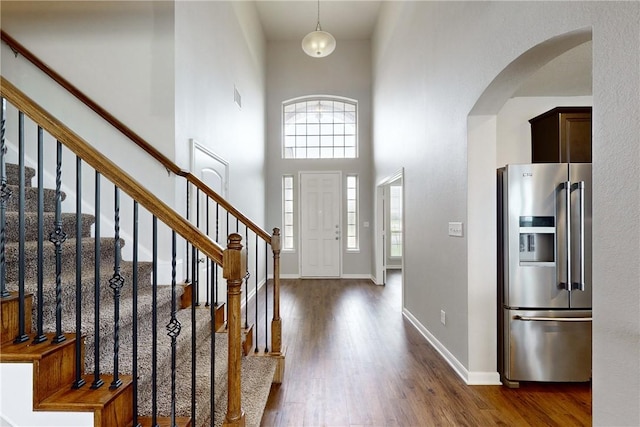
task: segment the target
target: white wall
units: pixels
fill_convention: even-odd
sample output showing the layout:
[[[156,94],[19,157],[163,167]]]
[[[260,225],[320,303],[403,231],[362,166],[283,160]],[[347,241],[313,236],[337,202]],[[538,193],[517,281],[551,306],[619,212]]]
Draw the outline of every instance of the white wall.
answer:
[[[171,159],[173,159],[174,109],[173,3],[162,2],[22,2],[2,1],[2,29],[35,54],[40,59]],[[3,75],[79,134],[127,170],[162,198],[171,201],[173,190],[171,179],[148,178],[156,172],[153,162],[140,162],[147,157],[131,142],[111,129],[55,85],[39,71],[35,71],[22,57],[14,58],[9,48],[3,44],[2,71]]]
[[[270,232],[265,221],[264,181],[265,177],[265,54],[266,44],[255,6],[252,2],[217,2],[176,2],[176,65],[176,104],[175,108],[176,124],[175,151],[176,163],[185,168],[190,168],[189,139],[193,138],[229,163],[229,201],[260,226]],[[234,103],[234,86],[242,96],[242,109]],[[184,190],[178,187],[177,192],[183,194]]]
[[[469,124],[468,116],[489,84],[519,56],[549,39],[576,30],[592,28],[593,42],[594,266],[594,282],[607,285],[594,289],[594,325],[593,392],[595,425],[636,425],[640,423],[640,323],[639,266],[640,248],[639,125],[640,94],[639,63],[640,4],[636,3],[544,2],[384,2],[373,43],[374,141],[375,180],[388,175],[402,165],[405,169],[405,293],[406,309],[451,355],[469,381],[496,370],[495,349],[485,343],[495,339],[495,328],[475,328],[479,324],[490,325],[495,315],[495,281],[481,281],[485,285],[470,287],[469,276],[481,276],[471,254],[466,239],[447,237],[447,221],[462,221],[473,227],[483,226],[467,211],[478,172],[483,180],[495,180],[496,145],[485,146],[488,155],[468,146],[468,132],[483,126],[496,127],[495,116],[517,88],[518,79],[486,99],[482,107],[473,111],[478,121]],[[440,308],[447,311],[447,326],[439,324]],[[530,70],[515,68],[521,83]],[[495,204],[495,194],[486,201],[487,205]],[[544,55],[527,59],[544,61]]]
[[[294,174],[295,185],[298,189],[297,177],[298,171],[342,171],[344,184],[347,172],[359,174],[360,218],[360,251],[356,253],[343,251],[343,276],[372,277],[372,260],[373,194],[374,186],[371,176],[372,153],[371,140],[371,69],[370,42],[339,40],[336,49],[330,56],[323,58],[310,58],[302,50],[299,41],[291,42],[272,41],[268,45],[267,74],[267,171],[268,223],[279,226],[282,222],[282,174]],[[316,159],[310,160],[282,159],[282,102],[306,95],[334,95],[358,100],[358,131],[359,157],[355,159]],[[298,252],[282,252],[281,259],[281,272],[286,275],[298,276]],[[370,228],[364,228],[364,222],[369,222]],[[346,211],[342,221],[346,225]]]

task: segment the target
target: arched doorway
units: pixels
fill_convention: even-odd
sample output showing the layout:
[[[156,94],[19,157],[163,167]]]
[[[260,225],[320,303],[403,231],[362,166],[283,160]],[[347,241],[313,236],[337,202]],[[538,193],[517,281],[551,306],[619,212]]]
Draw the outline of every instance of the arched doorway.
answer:
[[[480,372],[476,378],[469,377],[469,383],[499,383],[498,373],[473,366],[497,366],[497,315],[496,266],[497,262],[496,247],[496,171],[499,147],[498,122],[499,113],[518,90],[539,70],[556,58],[591,40],[591,29],[587,28],[558,36],[541,43],[523,53],[498,74],[481,95],[470,112],[468,118],[467,156],[468,160],[467,191],[468,223],[467,233],[468,245],[469,345],[469,354],[488,358],[483,360],[470,358],[469,372]]]

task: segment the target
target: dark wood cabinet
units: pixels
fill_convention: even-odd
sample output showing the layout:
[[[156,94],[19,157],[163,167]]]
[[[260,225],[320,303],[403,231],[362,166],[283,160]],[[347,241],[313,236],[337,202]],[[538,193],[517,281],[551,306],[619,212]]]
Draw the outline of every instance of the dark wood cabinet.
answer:
[[[592,162],[591,137],[591,123],[592,107],[557,107],[529,120],[531,125],[532,163],[588,163]]]

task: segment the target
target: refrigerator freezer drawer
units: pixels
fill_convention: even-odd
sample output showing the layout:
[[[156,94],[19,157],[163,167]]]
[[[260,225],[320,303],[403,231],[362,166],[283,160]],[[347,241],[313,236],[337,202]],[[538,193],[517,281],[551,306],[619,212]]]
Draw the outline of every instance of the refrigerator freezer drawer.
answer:
[[[592,358],[591,343],[592,324],[590,310],[572,311],[548,311],[512,310],[504,309],[504,335],[504,377],[510,381],[580,382],[589,381],[591,377],[591,362]]]

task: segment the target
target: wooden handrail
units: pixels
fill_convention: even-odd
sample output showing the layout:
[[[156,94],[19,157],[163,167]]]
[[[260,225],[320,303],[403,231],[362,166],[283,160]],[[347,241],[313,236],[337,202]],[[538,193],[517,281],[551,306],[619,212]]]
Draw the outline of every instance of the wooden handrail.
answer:
[[[215,262],[222,266],[223,258],[223,248],[203,233],[117,166],[110,159],[98,152],[79,136],[33,101],[3,77],[0,76],[0,94],[9,101],[17,108],[97,171],[108,179],[168,226],[190,242],[194,246]]]
[[[238,219],[256,234],[270,244],[271,235],[243,214],[198,178],[190,172],[181,168],[119,120],[99,105],[80,90],[38,58],[34,54],[4,31],[0,30],[1,39],[16,53],[23,56],[56,82],[124,135],[159,162],[169,171],[185,179],[224,208],[228,212]]]

